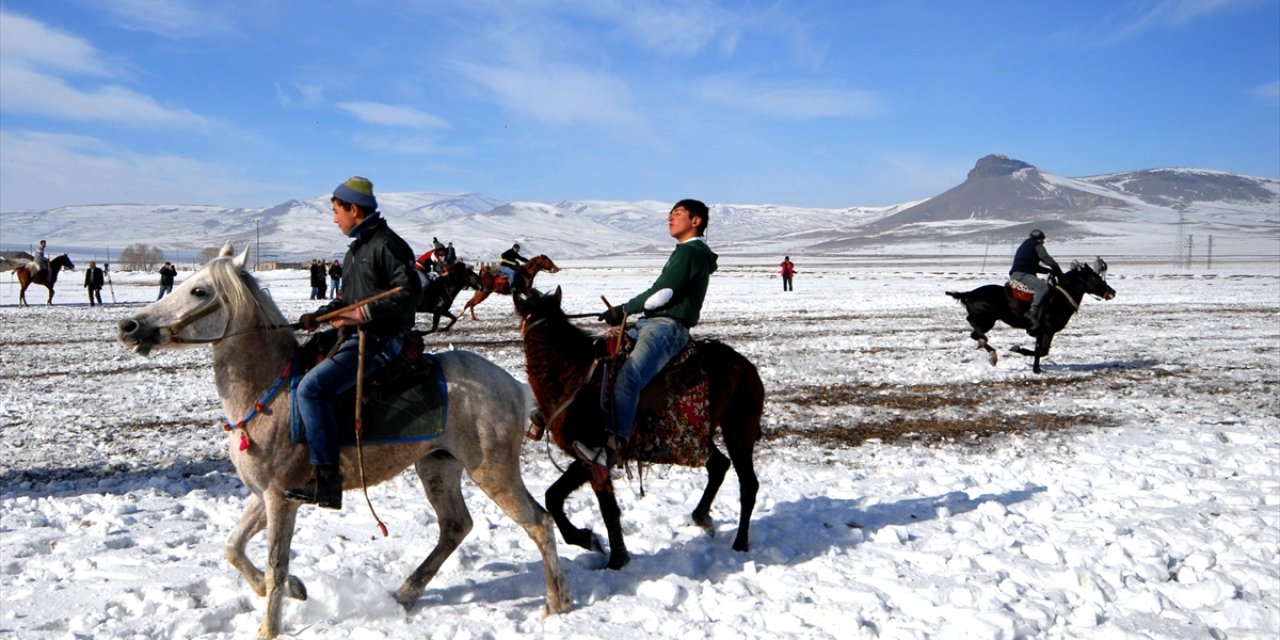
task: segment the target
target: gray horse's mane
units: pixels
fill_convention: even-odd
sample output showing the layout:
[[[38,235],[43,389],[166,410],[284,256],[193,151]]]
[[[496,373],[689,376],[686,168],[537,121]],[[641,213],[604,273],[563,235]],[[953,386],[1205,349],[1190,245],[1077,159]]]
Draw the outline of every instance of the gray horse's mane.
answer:
[[[232,318],[237,318],[245,315],[257,320],[257,324],[268,325],[286,325],[283,316],[274,302],[261,288],[253,276],[235,265],[233,257],[219,257],[210,261],[205,268],[214,290]]]

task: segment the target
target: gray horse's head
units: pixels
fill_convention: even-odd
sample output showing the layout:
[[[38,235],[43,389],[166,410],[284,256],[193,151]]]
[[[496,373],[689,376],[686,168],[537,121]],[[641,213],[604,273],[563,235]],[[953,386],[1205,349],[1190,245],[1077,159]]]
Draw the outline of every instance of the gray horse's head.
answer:
[[[235,255],[230,242],[224,245],[219,255],[175,288],[173,292],[118,323],[117,338],[121,345],[141,355],[148,355],[153,349],[178,348],[195,345],[215,343],[246,326],[283,325],[283,319],[275,305],[261,294],[252,277],[245,270],[248,251]]]

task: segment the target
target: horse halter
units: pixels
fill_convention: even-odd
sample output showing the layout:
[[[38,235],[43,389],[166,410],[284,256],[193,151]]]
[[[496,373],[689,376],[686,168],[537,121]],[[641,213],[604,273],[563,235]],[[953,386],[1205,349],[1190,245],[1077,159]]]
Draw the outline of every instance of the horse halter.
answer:
[[[215,312],[223,306],[221,299],[215,297],[211,302],[191,313],[180,318],[175,322],[166,327],[165,331],[169,336],[170,341],[180,344],[207,344],[216,343],[228,338],[252,332],[291,328],[293,325],[261,325],[228,333],[230,317],[225,321],[221,335],[215,338],[191,338],[181,337],[178,333],[195,322]]]

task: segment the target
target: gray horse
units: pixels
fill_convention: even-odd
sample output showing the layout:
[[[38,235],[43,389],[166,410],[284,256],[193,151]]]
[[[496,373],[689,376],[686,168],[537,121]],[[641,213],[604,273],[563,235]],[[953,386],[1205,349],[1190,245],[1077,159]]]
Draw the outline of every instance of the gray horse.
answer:
[[[306,600],[304,583],[288,573],[290,546],[299,505],[284,499],[283,489],[303,484],[312,473],[307,447],[291,441],[289,395],[280,392],[265,400],[263,395],[279,379],[297,344],[293,330],[244,267],[247,252],[234,257],[229,242],[219,256],[164,298],[117,325],[120,344],[144,356],[153,350],[211,343],[216,385],[225,413],[232,423],[256,413],[245,425],[248,447],[242,448],[241,434],[229,431],[229,455],[250,494],[246,510],[227,541],[226,557],[259,596],[266,596],[266,612],[257,635],[273,639],[281,630],[282,596]],[[526,489],[519,466],[529,403],[528,391],[504,369],[476,354],[460,350],[436,354],[448,385],[450,401],[444,434],[435,440],[370,446],[370,455],[364,456],[364,477],[369,485],[385,482],[412,464],[439,519],[440,537],[434,549],[395,592],[395,599],[408,610],[416,603],[430,580],[471,529],[472,519],[462,497],[461,482],[463,470],[500,508],[525,529],[541,553],[547,588],[545,614],[562,613],[572,606],[572,598],[558,558],[550,516]],[[254,565],[244,552],[250,539],[264,529],[268,532],[266,572]],[[359,486],[356,451],[344,450],[341,463],[348,490]]]

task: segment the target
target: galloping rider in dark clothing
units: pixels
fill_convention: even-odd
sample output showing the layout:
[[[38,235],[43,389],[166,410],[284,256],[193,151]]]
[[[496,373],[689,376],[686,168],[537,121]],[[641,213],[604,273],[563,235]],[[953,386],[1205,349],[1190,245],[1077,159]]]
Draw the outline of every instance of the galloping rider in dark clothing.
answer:
[[[1056,261],[1051,257],[1043,246],[1046,238],[1045,234],[1040,229],[1033,229],[1016,251],[1010,271],[1010,279],[1025,285],[1034,292],[1034,297],[1026,316],[1031,322],[1031,330],[1039,329],[1040,319],[1040,307],[1049,290],[1049,285],[1035,274],[1040,273],[1052,273],[1056,276],[1062,275],[1062,271]],[[1041,263],[1048,265],[1048,268],[1040,267]]]

